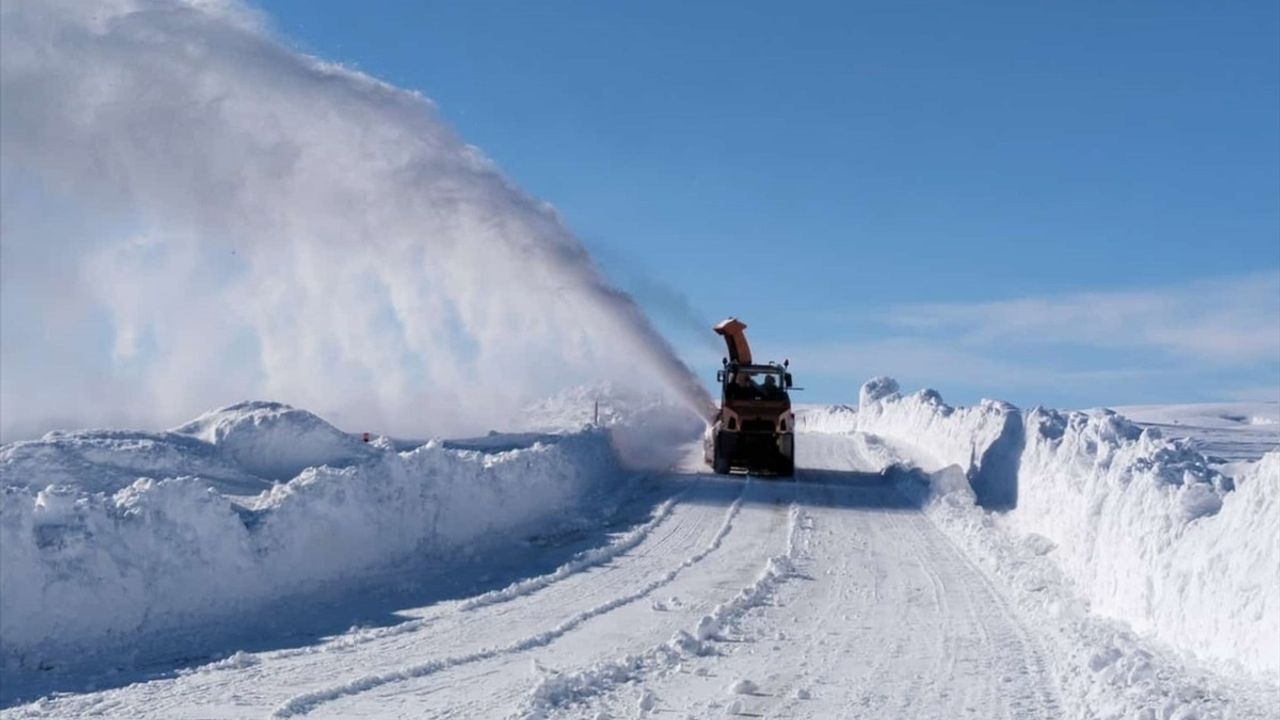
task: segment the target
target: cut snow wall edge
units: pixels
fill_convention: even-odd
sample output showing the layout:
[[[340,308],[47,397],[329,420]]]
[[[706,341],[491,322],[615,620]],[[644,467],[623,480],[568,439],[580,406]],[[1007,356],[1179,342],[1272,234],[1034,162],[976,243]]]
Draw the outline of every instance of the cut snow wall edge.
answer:
[[[876,378],[863,386],[854,429],[880,437],[944,485],[954,485],[957,477],[942,470],[952,465],[962,471],[975,500],[988,509],[1000,511],[1018,533],[1043,535],[1055,543],[1054,557],[1085,601],[1098,613],[1120,619],[1180,650],[1277,681],[1280,675],[1280,583],[1275,551],[1280,545],[1280,451],[1271,451],[1239,481],[1243,489],[1232,492],[1233,482],[1212,469],[1206,459],[1186,442],[1163,439],[1158,431],[1141,428],[1113,412],[1067,413],[1038,408],[1026,412],[996,400],[965,409],[948,406],[934,390],[902,396],[892,378]],[[960,488],[935,486],[934,492],[941,495]]]
[[[0,654],[9,662],[39,662],[114,643],[141,633],[165,632],[220,617],[230,608],[243,609],[304,592],[322,583],[353,580],[418,552],[441,553],[453,548],[503,541],[516,533],[581,512],[589,499],[612,491],[603,481],[623,476],[607,430],[585,430],[494,452],[450,448],[434,442],[404,453],[379,444],[348,446],[347,436],[313,415],[281,406],[221,437],[239,436],[236,451],[261,453],[297,434],[309,439],[336,439],[333,447],[310,448],[342,458],[344,466],[312,466],[254,499],[251,510],[237,506],[196,476],[138,480],[119,490],[100,492],[32,482],[30,487],[6,487],[0,497]],[[23,456],[24,473],[33,471],[32,457]]]

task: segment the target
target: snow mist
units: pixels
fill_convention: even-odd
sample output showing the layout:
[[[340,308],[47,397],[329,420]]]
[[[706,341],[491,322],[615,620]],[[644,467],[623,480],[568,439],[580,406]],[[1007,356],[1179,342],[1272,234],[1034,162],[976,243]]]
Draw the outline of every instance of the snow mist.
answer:
[[[172,424],[212,407],[254,396],[281,400],[321,412],[345,427],[413,434],[509,427],[519,404],[570,385],[605,379],[669,387],[700,413],[711,404],[705,391],[629,297],[613,288],[549,207],[523,194],[438,119],[429,100],[351,70],[296,53],[273,38],[256,11],[233,2],[188,2],[45,0],[4,4],[0,21],[0,190],[3,207],[1,431],[7,438],[58,424]]]

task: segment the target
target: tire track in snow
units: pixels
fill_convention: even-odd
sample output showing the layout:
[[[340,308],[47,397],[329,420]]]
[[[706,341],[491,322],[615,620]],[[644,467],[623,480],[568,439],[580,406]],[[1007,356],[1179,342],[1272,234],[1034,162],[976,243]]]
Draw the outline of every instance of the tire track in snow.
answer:
[[[1034,642],[1003,596],[990,580],[936,525],[926,514],[922,513],[905,525],[912,538],[903,544],[910,552],[914,565],[928,578],[935,608],[939,615],[964,621],[963,632],[981,640],[980,644],[991,649],[984,659],[983,674],[997,683],[967,687],[996,718],[995,709],[1001,708],[1001,717],[1050,720],[1061,716],[1061,705],[1055,696],[1053,679],[1046,669],[1041,646]],[[940,705],[948,701],[945,695],[939,696],[937,684],[917,675],[909,684],[909,689],[895,697],[896,706],[886,710],[888,716],[908,716],[919,713],[921,700],[927,698]],[[961,637],[952,631],[939,636],[939,651],[933,660],[937,666],[928,675],[948,677],[956,666]]]
[[[1052,718],[1061,716],[1063,704],[1058,692],[1054,675],[1050,672],[1043,643],[1027,630],[1015,608],[985,570],[972,560],[966,552],[934,522],[932,518],[927,518],[936,530],[937,542],[943,544],[968,567],[994,601],[991,606],[998,609],[1004,620],[1004,629],[999,644],[1020,651],[1008,653],[1006,657],[1023,657],[1025,661],[1021,668],[1025,675],[1039,679],[1029,690],[1025,689],[1009,698],[1015,703],[1013,708],[1021,718],[1034,711],[1044,718]]]
[[[608,562],[639,545],[663,522],[669,517],[677,501],[688,492],[687,488],[659,505],[647,522],[634,528],[606,546],[585,551],[549,573],[515,582],[503,588],[478,595],[462,602],[457,608],[461,611],[466,611],[511,600],[528,595],[579,572]]]
[[[547,713],[571,703],[581,702],[665,667],[672,667],[691,656],[707,655],[710,651],[707,643],[717,637],[721,631],[751,608],[762,604],[778,585],[794,575],[794,562],[799,557],[800,530],[810,528],[807,516],[801,509],[797,499],[793,499],[788,512],[787,540],[784,554],[769,557],[753,583],[702,617],[690,631],[679,630],[665,643],[653,647],[641,653],[627,655],[617,659],[598,663],[586,669],[570,673],[553,673],[545,676],[530,690],[524,703],[508,717],[521,720],[541,720]]]
[[[654,530],[637,546],[598,566],[572,574],[558,582],[533,593],[515,598],[513,602],[483,606],[460,616],[460,619],[482,622],[512,622],[517,615],[520,619],[514,627],[540,627],[579,610],[599,604],[615,596],[629,592],[639,584],[666,571],[694,549],[705,546],[722,522],[724,508],[733,501],[732,495],[717,507],[689,501],[688,495],[695,495],[706,486],[701,483],[689,487],[690,492],[672,509],[672,516]],[[541,601],[542,617],[525,617]],[[549,617],[544,614],[548,611],[555,613]]]
[[[385,673],[371,674],[343,683],[319,690],[300,694],[288,699],[273,712],[272,717],[283,718],[304,715],[322,704],[365,692],[386,685],[427,676],[455,667],[545,646],[593,618],[640,599],[674,580],[685,569],[697,564],[720,547],[743,503],[752,483],[748,476],[739,494],[726,511],[721,525],[706,547],[682,561],[678,566],[633,592],[618,596],[606,602],[576,614],[551,629],[502,646],[487,648],[470,653],[432,660]]]
[[[669,518],[673,509],[680,499],[690,491],[686,487],[657,506],[647,521],[632,529],[605,546],[584,551],[549,573],[519,581],[500,589],[484,593],[461,602],[453,610],[464,612],[505,602],[525,596],[568,578],[575,574],[607,562],[636,547],[651,535],[653,531]],[[272,660],[344,650],[388,638],[420,632],[449,614],[441,613],[428,617],[406,621],[390,627],[372,629],[356,633],[347,633],[332,639],[323,645],[279,651],[271,655]]]

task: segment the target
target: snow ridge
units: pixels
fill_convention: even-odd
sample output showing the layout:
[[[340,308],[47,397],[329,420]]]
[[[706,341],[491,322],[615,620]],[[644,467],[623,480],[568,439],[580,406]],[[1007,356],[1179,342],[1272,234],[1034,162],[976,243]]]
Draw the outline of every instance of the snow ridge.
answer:
[[[511,654],[547,645],[591,619],[644,597],[673,581],[684,570],[695,565],[720,548],[724,538],[729,533],[752,483],[748,478],[735,500],[726,511],[721,525],[705,547],[682,561],[678,566],[634,591],[617,597],[572,616],[553,628],[502,646],[483,649],[475,652],[433,660],[388,672],[368,675],[321,690],[300,694],[289,699],[276,709],[272,716],[282,718],[305,714],[321,704],[365,692],[377,687],[434,674],[446,669],[487,659],[501,655]]]
[[[797,545],[796,534],[801,524],[802,513],[794,501],[788,513],[787,547],[784,554],[772,556],[767,559],[764,567],[754,583],[729,600],[716,606],[713,611],[699,620],[694,633],[695,638],[700,641],[712,640],[734,619],[739,616],[747,609],[761,603],[773,587],[793,574],[793,562]]]
[[[587,430],[560,436],[529,436],[520,445],[491,452],[451,448],[435,441],[401,454],[382,442],[362,444],[309,413],[277,404],[249,403],[209,414],[171,434],[95,433],[88,451],[80,434],[52,434],[18,454],[0,453],[0,461],[17,458],[17,465],[2,464],[6,486],[0,496],[0,654],[14,668],[77,662],[90,653],[110,653],[136,646],[139,635],[161,634],[256,611],[271,600],[304,593],[331,582],[352,583],[410,557],[500,545],[547,523],[577,521],[600,504],[588,501],[617,491],[620,471],[606,430]],[[169,447],[179,435],[211,454],[202,460],[248,473],[313,462],[294,477],[252,497],[231,497],[216,492],[204,476],[177,474],[190,469],[184,461],[168,465],[169,454],[141,451],[151,473],[118,490],[93,492],[97,463],[72,466],[63,460],[111,456],[115,445],[138,449],[153,440]],[[68,467],[85,483],[67,484]]]
[[[1186,440],[1166,440],[1156,428],[1142,428],[1111,411],[1061,412],[1039,408],[1025,412],[1005,403],[986,401],[973,408],[952,408],[932,389],[902,397],[894,380],[879,377],[864,386],[857,416],[858,430],[881,437],[922,470],[934,473],[935,492],[944,495],[963,490],[1018,534],[1050,540],[1050,555],[1091,611],[1129,622],[1140,633],[1150,632],[1169,645],[1232,669],[1241,669],[1275,683],[1280,677],[1280,576],[1275,567],[1275,552],[1280,536],[1280,453],[1271,452],[1250,470],[1233,478],[1223,476]],[[959,473],[941,473],[948,465],[959,469]]]
[[[1048,656],[1054,658],[1066,717],[1095,718],[1195,718],[1199,720],[1236,720],[1268,718],[1280,695],[1275,689],[1261,693],[1245,682],[1225,693],[1224,680],[1178,663],[1123,625],[1091,613],[1088,603],[1077,599],[1072,583],[1053,559],[1056,548],[1051,540],[1039,535],[1018,536],[976,505],[958,467],[952,466],[927,476],[907,473],[898,476],[898,489],[923,501],[925,514],[990,578],[999,578],[998,587],[1042,631],[1041,637],[1056,648]]]
[[[338,466],[349,464],[376,456],[376,450],[353,436],[340,430],[313,413],[276,402],[248,401],[207,413],[173,430],[175,434],[197,438],[217,447],[221,454],[246,471],[258,477],[282,481],[288,480],[307,468],[322,465]]]
[[[856,409],[845,405],[822,406],[802,405],[793,405],[797,432],[815,432],[833,434],[849,433],[857,429]]]
[[[541,720],[557,708],[583,701],[650,674],[669,670],[688,657],[705,655],[711,652],[708,642],[716,639],[719,633],[751,608],[766,602],[777,586],[794,574],[794,563],[798,556],[800,530],[809,528],[806,515],[794,500],[788,511],[787,543],[784,553],[769,557],[753,583],[702,617],[690,631],[679,630],[666,642],[639,653],[597,663],[582,670],[571,672],[545,671],[517,710],[509,716],[521,720]]]

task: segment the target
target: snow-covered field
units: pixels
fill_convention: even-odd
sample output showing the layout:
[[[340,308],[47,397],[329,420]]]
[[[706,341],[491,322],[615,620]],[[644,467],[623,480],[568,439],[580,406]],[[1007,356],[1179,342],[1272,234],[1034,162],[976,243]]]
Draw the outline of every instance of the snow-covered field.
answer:
[[[1113,409],[1140,425],[1159,428],[1167,437],[1187,437],[1204,454],[1214,460],[1252,460],[1274,448],[1280,440],[1280,401],[1243,403],[1140,406],[1121,406]]]
[[[1129,409],[1137,423],[1111,412],[1023,411],[998,401],[953,409],[931,390],[903,396],[889,379],[866,384],[856,407],[808,407],[800,412],[796,482],[708,475],[687,424],[658,403],[605,401],[595,428],[597,391],[576,391],[531,408],[529,433],[421,443],[376,438],[367,444],[302,410],[253,402],[216,411],[166,433],[99,431],[60,433],[0,448],[4,488],[0,517],[0,713],[5,717],[662,717],[1265,718],[1280,707],[1280,429],[1273,405]]]

